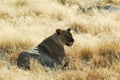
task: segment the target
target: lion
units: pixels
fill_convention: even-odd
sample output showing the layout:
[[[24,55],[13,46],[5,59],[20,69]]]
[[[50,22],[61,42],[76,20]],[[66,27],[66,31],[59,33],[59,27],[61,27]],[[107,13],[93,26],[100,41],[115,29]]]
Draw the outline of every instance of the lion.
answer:
[[[64,45],[68,46],[72,46],[74,42],[74,39],[70,31],[71,31],[71,28],[70,28],[66,30],[58,29],[56,29],[56,32],[52,35],[45,39],[38,45],[35,47],[24,51],[20,53],[17,59],[17,63],[18,67],[28,70],[30,70],[30,59],[37,60],[39,64],[40,63],[43,67],[44,66],[52,68],[56,68],[55,67],[62,64],[63,60],[65,60],[66,61],[64,65],[62,66],[65,67],[69,65],[69,62],[65,52]]]

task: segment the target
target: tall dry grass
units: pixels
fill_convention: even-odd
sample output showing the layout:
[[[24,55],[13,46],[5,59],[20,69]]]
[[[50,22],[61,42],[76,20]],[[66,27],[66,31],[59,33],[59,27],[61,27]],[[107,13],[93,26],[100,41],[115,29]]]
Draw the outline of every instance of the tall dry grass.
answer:
[[[10,0],[1,0],[0,3],[0,59],[1,57],[0,64],[0,80],[22,80],[20,79],[27,80],[119,80],[120,78],[120,12],[115,12],[101,11],[93,10],[92,12],[84,13],[80,12],[80,7],[87,7],[99,5],[120,5],[120,1],[118,0],[63,0]],[[62,70],[59,68],[55,70],[53,70],[44,67],[33,61],[31,65],[32,69],[33,70],[29,71],[25,71],[21,69],[19,69],[16,65],[16,60],[18,56],[21,51],[29,48],[38,44],[45,38],[49,36],[54,33],[57,28],[60,28],[65,29],[69,27],[73,28],[72,29],[73,37],[75,38],[75,42],[73,46],[69,48],[70,47],[65,47],[66,52],[68,57],[70,58],[70,63],[67,69],[66,70]],[[5,57],[7,58],[3,58],[3,56]]]

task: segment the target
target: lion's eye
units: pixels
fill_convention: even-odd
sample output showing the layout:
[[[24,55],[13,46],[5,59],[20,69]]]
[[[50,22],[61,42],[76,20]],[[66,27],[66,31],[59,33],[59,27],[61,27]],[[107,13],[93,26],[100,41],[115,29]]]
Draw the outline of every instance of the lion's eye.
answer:
[[[65,34],[63,35],[66,37],[69,35]]]
[[[72,36],[71,33],[68,33],[69,36]]]

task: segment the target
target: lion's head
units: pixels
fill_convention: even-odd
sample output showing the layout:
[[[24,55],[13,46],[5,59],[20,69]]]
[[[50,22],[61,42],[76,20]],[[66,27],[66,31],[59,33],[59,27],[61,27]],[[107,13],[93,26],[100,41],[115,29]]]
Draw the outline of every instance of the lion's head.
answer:
[[[60,39],[63,44],[68,46],[72,46],[74,41],[73,37],[70,31],[71,31],[71,28],[70,28],[66,30],[57,29],[56,32]]]

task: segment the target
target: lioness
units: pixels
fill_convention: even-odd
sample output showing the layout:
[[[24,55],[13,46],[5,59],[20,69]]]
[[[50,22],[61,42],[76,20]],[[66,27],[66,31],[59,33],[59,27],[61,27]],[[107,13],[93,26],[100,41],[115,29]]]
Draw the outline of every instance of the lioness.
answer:
[[[37,46],[31,49],[21,52],[18,57],[17,62],[18,67],[26,69],[30,69],[30,59],[36,60],[44,66],[50,67],[52,68],[57,66],[55,65],[61,65],[62,61],[65,59],[67,59],[66,54],[64,49],[64,45],[71,46],[73,45],[74,40],[70,31],[71,30],[70,28],[66,30],[56,29],[56,32],[52,35],[44,40]],[[64,67],[68,65],[68,61],[66,61],[66,64],[65,62]]]

